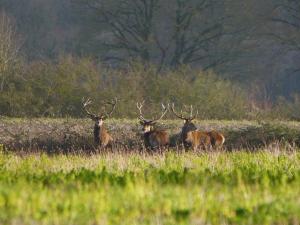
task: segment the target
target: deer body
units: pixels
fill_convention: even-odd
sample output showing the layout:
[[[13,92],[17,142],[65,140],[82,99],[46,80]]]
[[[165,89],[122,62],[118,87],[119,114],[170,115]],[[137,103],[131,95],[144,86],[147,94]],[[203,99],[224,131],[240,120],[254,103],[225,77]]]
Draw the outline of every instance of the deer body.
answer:
[[[186,149],[190,147],[194,149],[196,149],[200,147],[204,148],[213,147],[222,147],[225,141],[223,134],[217,131],[199,131],[196,127],[192,121],[195,119],[198,112],[194,116],[193,113],[193,108],[191,105],[190,110],[190,115],[188,116],[183,116],[183,113],[179,114],[175,111],[174,104],[173,104],[171,108],[174,115],[179,118],[185,121],[181,131],[181,141]]]
[[[187,133],[187,138],[186,136],[185,143],[189,146],[190,146],[195,150],[199,148],[203,148],[206,149],[210,147],[211,145],[211,138],[208,132],[201,131],[197,130],[195,130]]]
[[[189,148],[192,144],[192,137],[194,133],[191,133],[189,137],[188,138],[188,133],[197,130],[197,128],[193,122],[192,122],[195,118],[198,113],[198,111],[196,115],[193,115],[193,108],[191,105],[190,110],[190,115],[188,116],[183,116],[183,113],[181,109],[181,114],[179,114],[175,111],[175,107],[173,102],[171,109],[174,115],[178,118],[184,121],[184,124],[181,130],[180,139],[180,141],[183,145],[185,149]]]
[[[94,130],[94,141],[96,146],[106,147],[107,146],[112,144],[113,140],[113,139],[109,133],[107,131],[103,124],[100,126],[99,126],[96,124],[95,123]]]
[[[144,103],[139,104],[138,102],[137,104],[137,108],[139,109],[140,113],[139,117],[140,121],[141,126],[142,125],[144,144],[147,149],[161,149],[168,146],[169,144],[169,135],[167,131],[157,129],[154,127],[157,121],[163,118],[167,111],[167,108],[162,104],[163,111],[161,116],[158,119],[148,120],[145,119],[142,114],[142,108]]]
[[[189,146],[190,146],[195,150],[199,148],[202,148],[207,149],[211,147],[222,147],[223,143],[224,145],[225,140],[224,136],[219,132],[215,131],[207,131],[209,132],[196,130],[194,131],[189,131],[185,140],[186,145]]]
[[[225,138],[223,134],[217,131],[210,131],[208,132],[207,132],[210,137],[211,141],[212,148],[213,147],[222,147],[225,141]]]
[[[187,142],[187,138],[188,132],[192,131],[196,131],[197,129],[197,128],[192,121],[188,120],[185,120],[185,122],[181,130],[181,134],[180,138],[181,143],[183,143],[184,147],[187,148],[191,145],[189,144],[191,143]]]
[[[169,136],[167,132],[163,130],[154,130],[144,133],[144,143],[146,148],[151,149],[162,148],[169,145]]]

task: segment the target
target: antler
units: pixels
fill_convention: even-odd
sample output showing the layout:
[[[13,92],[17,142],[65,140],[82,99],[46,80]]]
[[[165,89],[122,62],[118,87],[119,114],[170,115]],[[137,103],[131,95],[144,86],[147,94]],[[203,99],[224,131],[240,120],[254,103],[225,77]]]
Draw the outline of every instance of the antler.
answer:
[[[184,120],[188,119],[187,118],[183,116],[182,109],[181,111],[181,115],[178,114],[175,110],[175,105],[176,104],[172,103],[171,110],[174,115],[180,119]]]
[[[194,114],[193,116],[193,105],[190,105],[190,120],[194,120],[197,116],[199,112],[198,111],[197,109],[195,116]]]
[[[87,108],[87,106],[91,105],[92,103],[92,102],[88,97],[86,101],[83,97],[82,99],[82,102],[83,108],[87,114],[92,118],[90,119],[93,119],[99,115],[97,115],[95,114],[90,112]]]
[[[136,104],[137,108],[139,111],[139,118],[140,120],[145,122],[152,123],[157,121],[163,118],[167,112],[168,110],[168,108],[169,104],[167,107],[163,104],[161,104],[162,108],[162,113],[160,117],[156,119],[150,120],[145,119],[142,112],[142,109],[144,105],[145,101],[144,101],[141,103],[137,102]]]
[[[112,107],[112,108],[110,112],[104,112],[105,116],[105,118],[107,118],[111,116],[114,111],[116,107],[117,102],[117,98],[115,98],[111,101],[109,101],[103,102],[107,105],[111,105]]]
[[[151,122],[155,122],[163,118],[167,112],[169,107],[169,103],[167,107],[162,103],[161,105],[162,107],[162,113],[160,117],[151,121]]]
[[[195,115],[193,115],[193,107],[191,104],[190,109],[190,116],[188,117],[183,116],[183,113],[181,109],[181,114],[179,115],[175,110],[175,105],[176,104],[172,103],[171,110],[174,115],[180,119],[185,120],[194,120],[198,114],[198,109]],[[186,106],[185,108],[187,108]]]
[[[87,109],[87,105],[88,106],[92,104],[92,101],[88,98],[86,101],[83,97],[82,102],[83,108],[87,114],[92,118],[90,119],[93,119],[97,117],[103,117],[101,118],[105,119],[111,116],[114,111],[116,107],[117,102],[117,98],[113,99],[112,101],[108,101],[104,102],[104,104],[109,105],[113,106],[112,107],[111,111],[110,112],[106,112],[98,114],[95,114],[91,112]]]
[[[137,101],[136,106],[139,111],[139,118],[140,120],[145,122],[148,121],[148,120],[144,118],[142,114],[143,114],[142,111],[142,107],[144,106],[145,100],[144,101],[140,103],[138,102]]]

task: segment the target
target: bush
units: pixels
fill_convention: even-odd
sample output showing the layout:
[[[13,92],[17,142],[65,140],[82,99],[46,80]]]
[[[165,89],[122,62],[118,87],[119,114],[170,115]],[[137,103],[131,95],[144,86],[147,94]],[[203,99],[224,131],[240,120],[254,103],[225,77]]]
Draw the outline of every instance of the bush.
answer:
[[[0,114],[8,116],[29,116],[33,117],[46,116],[56,117],[67,116],[80,117],[84,115],[81,109],[81,103],[82,97],[91,97],[95,103],[94,110],[98,111],[101,106],[101,101],[116,97],[120,100],[117,109],[115,117],[136,117],[136,112],[135,105],[136,101],[146,100],[147,104],[145,111],[147,116],[151,117],[159,111],[161,102],[174,102],[178,105],[184,104],[193,104],[198,108],[202,118],[234,119],[246,117],[246,102],[245,94],[238,87],[227,81],[219,79],[216,75],[211,72],[205,72],[188,69],[183,69],[176,71],[165,71],[158,74],[156,68],[151,66],[146,69],[143,65],[136,63],[129,69],[110,69],[96,64],[88,58],[77,59],[69,56],[60,58],[57,63],[41,61],[34,62],[25,68],[23,73],[17,74],[11,79],[7,89],[0,97],[1,105]]]
[[[119,101],[114,117],[121,118],[135,118],[137,114],[135,105],[137,101],[146,100],[145,110],[146,116],[151,118],[160,112],[160,102],[174,102],[178,108],[182,108],[183,104],[192,105],[199,110],[199,119],[284,119],[299,120],[300,97],[296,93],[290,100],[279,96],[276,102],[265,108],[256,107],[254,111],[250,109],[247,94],[240,86],[229,81],[221,79],[212,72],[205,72],[188,68],[181,68],[175,71],[170,70],[157,73],[157,68],[153,66],[146,67],[139,63],[134,63],[128,68],[116,69],[108,68],[94,62],[88,58],[75,58],[67,55],[66,57],[60,57],[56,63],[48,61],[36,61],[26,65],[20,62],[8,77],[0,96],[0,115],[19,117],[23,116],[32,117],[64,117],[68,116],[77,117],[85,117],[81,105],[82,97],[90,97],[94,100],[93,110],[99,111],[103,100],[111,99],[117,97]]]

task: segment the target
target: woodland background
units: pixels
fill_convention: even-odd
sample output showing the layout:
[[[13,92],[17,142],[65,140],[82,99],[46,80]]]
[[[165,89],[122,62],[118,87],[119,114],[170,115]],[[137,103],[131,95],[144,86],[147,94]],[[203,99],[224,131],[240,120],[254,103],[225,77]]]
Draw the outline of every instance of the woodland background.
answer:
[[[118,109],[115,115],[119,117],[136,117],[135,102],[144,99],[149,103],[149,114],[159,109],[159,102],[173,102],[181,107],[183,103],[192,104],[199,109],[199,119],[251,119],[269,118],[300,120],[300,1],[294,0],[113,0],[0,0],[0,115],[19,117],[39,117],[43,116],[56,117],[65,116],[80,117],[84,115],[81,109],[81,97],[91,97],[96,104],[95,108],[100,108],[102,100],[116,97],[120,99]]]

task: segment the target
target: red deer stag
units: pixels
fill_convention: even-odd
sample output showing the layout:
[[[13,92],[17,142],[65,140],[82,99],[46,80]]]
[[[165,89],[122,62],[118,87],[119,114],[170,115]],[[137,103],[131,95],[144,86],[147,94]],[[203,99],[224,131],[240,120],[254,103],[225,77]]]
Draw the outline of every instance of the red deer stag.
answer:
[[[85,101],[83,98],[82,105],[83,103],[83,108],[89,117],[95,122],[94,129],[94,141],[97,146],[98,147],[102,147],[104,148],[108,146],[111,146],[113,140],[112,136],[108,133],[104,125],[104,120],[111,116],[114,111],[116,107],[117,101],[116,97],[114,100],[110,101],[106,101],[104,102],[104,106],[109,105],[111,106],[111,110],[107,113],[105,109],[103,113],[97,114],[93,114],[86,108],[93,103],[92,102],[89,98]]]
[[[193,115],[193,106],[190,107],[190,111],[189,116],[183,116],[183,112],[182,109],[180,114],[176,112],[174,102],[171,107],[171,110],[174,115],[178,118],[184,121],[184,124],[181,130],[180,141],[184,146],[186,148],[190,147],[190,142],[187,141],[187,134],[188,132],[197,130],[197,128],[193,122],[192,122],[196,117],[198,114],[198,110],[196,114],[197,115]]]
[[[181,109],[181,114],[179,115],[175,110],[174,104],[173,103],[171,109],[174,115],[180,119],[184,120],[184,124],[181,131],[181,141],[183,144],[185,148],[187,148],[191,147],[194,149],[196,149],[200,147],[203,148],[216,147],[220,147],[224,144],[225,140],[223,134],[217,131],[199,131],[192,121],[195,119],[198,114],[198,110],[196,114],[197,115],[193,115],[193,106],[190,107],[190,116],[188,117],[184,117]]]
[[[136,104],[137,108],[139,111],[139,116],[140,124],[142,125],[143,129],[143,135],[145,147],[148,149],[160,149],[165,147],[169,145],[169,136],[166,130],[160,130],[154,127],[157,121],[158,121],[164,117],[168,110],[169,109],[162,104],[162,113],[160,117],[156,119],[150,120],[145,119],[143,116],[142,110],[144,103],[143,101],[142,103],[138,103]]]

